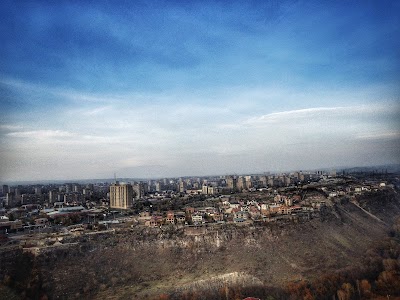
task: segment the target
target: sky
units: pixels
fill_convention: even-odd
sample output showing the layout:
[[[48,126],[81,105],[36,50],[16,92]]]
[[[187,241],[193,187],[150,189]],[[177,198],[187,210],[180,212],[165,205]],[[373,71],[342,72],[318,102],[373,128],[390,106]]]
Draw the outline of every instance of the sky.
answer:
[[[111,178],[115,172],[117,177],[146,178],[255,173],[400,163],[400,1],[32,1],[0,1],[0,158],[0,181]]]

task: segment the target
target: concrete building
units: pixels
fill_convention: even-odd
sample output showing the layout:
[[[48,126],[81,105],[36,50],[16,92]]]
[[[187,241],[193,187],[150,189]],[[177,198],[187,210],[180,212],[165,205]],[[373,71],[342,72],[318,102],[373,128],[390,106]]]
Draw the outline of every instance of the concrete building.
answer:
[[[8,192],[6,195],[6,205],[10,206],[8,207],[13,207],[15,205],[16,201],[15,194],[13,193]]]
[[[223,190],[221,187],[214,186],[210,184],[204,184],[202,187],[202,194],[207,195],[214,195],[221,194]]]
[[[236,190],[237,188],[236,180],[233,176],[229,176],[226,180],[227,188],[232,190]]]
[[[246,176],[246,180],[245,183],[246,189],[249,189],[253,187],[252,179],[251,176]]]
[[[58,193],[57,196],[57,201],[55,202],[63,202],[64,204],[64,200],[65,196],[64,198],[65,194],[63,193]]]
[[[9,187],[8,185],[3,185],[2,187],[2,191],[3,195],[4,195],[10,192]]]
[[[42,188],[40,187],[35,187],[34,191],[35,189],[35,194],[38,195],[42,195]]]
[[[200,224],[204,223],[203,217],[200,213],[196,213],[191,216],[193,224]]]
[[[285,197],[284,200],[286,206],[292,206],[293,205],[293,201],[292,198],[288,197]]]
[[[163,186],[162,182],[158,181],[157,181],[155,185],[155,189],[157,192],[161,192],[163,190]]]
[[[21,189],[22,191],[22,186],[20,187],[19,185],[18,187],[14,189],[15,204],[16,203],[21,201],[21,196],[22,194]]]
[[[299,178],[299,180],[303,182],[304,180],[305,182],[306,178],[304,174],[302,173],[300,173]]]
[[[168,211],[166,217],[166,221],[165,219],[166,224],[175,224],[175,216],[173,211]]]
[[[184,193],[186,191],[187,187],[187,183],[184,181],[179,181],[179,191],[180,193]]]
[[[259,179],[260,184],[259,182],[259,184],[263,187],[267,187],[268,181],[267,176],[261,176]]]
[[[56,190],[50,190],[49,193],[49,203],[53,203],[57,202],[58,191]]]
[[[78,192],[78,193],[82,192],[82,189],[80,185],[78,184],[74,184],[73,187],[73,192]]]
[[[202,189],[202,194],[203,194],[207,195],[208,193],[208,187],[210,187],[206,184],[203,184]]]
[[[133,189],[132,185],[128,184],[119,184],[117,181],[116,183],[111,185],[110,188],[110,208],[121,209],[129,209],[133,204]]]
[[[73,191],[73,187],[71,183],[67,183],[66,185],[65,183],[65,192],[67,193],[71,193]]]
[[[133,189],[135,193],[135,199],[139,199],[143,198],[146,192],[146,184],[142,182],[138,182],[140,183],[136,183],[133,185]]]
[[[236,185],[238,190],[241,191],[245,189],[246,189],[246,181],[244,177],[240,176],[237,180],[237,181]]]

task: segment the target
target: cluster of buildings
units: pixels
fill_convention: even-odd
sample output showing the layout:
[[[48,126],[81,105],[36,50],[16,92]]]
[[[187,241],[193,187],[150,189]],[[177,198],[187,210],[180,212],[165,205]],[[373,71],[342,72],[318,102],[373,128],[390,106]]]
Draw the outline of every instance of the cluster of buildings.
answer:
[[[328,175],[322,171],[312,172],[301,172],[271,175],[270,174],[238,176],[237,175],[227,176],[192,177],[170,178],[166,178],[155,180],[151,180],[128,183],[120,183],[116,182],[110,185],[106,182],[98,184],[89,183],[87,184],[73,183],[40,185],[21,185],[13,186],[3,185],[0,194],[0,207],[13,207],[28,204],[46,204],[51,205],[58,202],[70,203],[74,205],[81,205],[96,196],[97,201],[99,198],[110,199],[120,199],[119,193],[125,193],[127,201],[118,203],[112,201],[111,207],[127,209],[131,206],[133,200],[141,199],[147,195],[152,194],[170,192],[174,193],[193,194],[217,195],[247,191],[270,187],[276,188],[297,185],[315,180],[319,180],[319,177]],[[100,196],[94,194],[102,192]]]
[[[59,185],[54,184],[44,185],[20,185],[12,187],[5,185],[2,186],[2,191],[0,201],[1,206],[12,207],[29,204],[52,204],[57,202],[72,203],[76,205],[81,204],[86,200],[90,199],[94,192],[95,185],[90,183],[91,184],[82,185],[78,183],[68,183]]]
[[[304,173],[300,171],[288,174],[270,175],[271,174],[238,176],[234,175],[225,176],[203,177],[174,178],[170,179],[150,180],[146,182],[132,183],[116,182],[110,185],[110,192],[109,196],[110,202],[110,207],[116,209],[127,209],[131,207],[134,200],[142,198],[147,195],[158,195],[167,192],[167,194],[206,195],[219,195],[252,191],[260,189],[295,186],[313,181],[318,180],[323,176],[329,176],[320,170],[314,173]],[[330,176],[335,176],[335,171]]]
[[[171,224],[180,225],[197,225],[211,223],[231,222],[238,223],[258,221],[272,221],[284,218],[309,218],[317,215],[322,207],[332,204],[335,198],[344,196],[351,197],[358,195],[364,192],[376,191],[388,185],[380,180],[366,180],[362,182],[344,179],[336,176],[335,172],[328,173],[321,172],[311,173],[295,172],[290,174],[276,175],[223,176],[211,178],[193,179],[180,179],[176,182],[178,187],[184,187],[183,191],[174,193],[150,192],[145,192],[145,199],[152,201],[170,200],[174,196],[183,196],[202,195],[214,203],[214,207],[188,207],[175,211],[153,212],[145,211],[139,212],[138,223],[145,226],[154,227]],[[131,196],[135,189],[128,183],[117,183],[110,185],[110,208],[115,209],[128,209],[135,199]],[[253,200],[243,200],[240,195],[252,194]],[[193,189],[193,181],[201,185],[201,189]],[[261,195],[262,200],[254,200],[257,196]],[[314,192],[304,192],[310,187]],[[169,181],[169,187],[175,182]]]
[[[285,218],[304,218],[308,219],[319,212],[320,208],[326,204],[326,197],[318,193],[306,206],[300,195],[290,194],[288,196],[274,193],[266,194],[262,191],[263,200],[245,200],[233,195],[222,196],[208,199],[208,202],[213,202],[214,206],[202,207],[195,207],[187,206],[182,210],[176,211],[156,212],[142,211],[137,218],[138,224],[150,227],[157,227],[165,225],[199,225],[221,223],[249,223],[261,221],[265,221],[270,222]]]
[[[341,176],[337,177],[335,172],[294,172],[287,174],[268,174],[239,176],[235,175],[206,177],[195,177],[163,179],[134,182],[115,182],[110,184],[106,182],[82,184],[72,183],[40,185],[14,186],[3,185],[0,196],[0,231],[13,231],[29,227],[42,226],[51,221],[63,218],[71,218],[78,222],[111,222],[108,216],[122,213],[132,215],[138,224],[151,227],[167,225],[197,225],[228,222],[241,223],[278,220],[284,218],[294,219],[315,217],[322,207],[330,204],[340,197],[351,197],[367,192],[388,188],[396,188],[393,184],[381,179],[367,177],[362,180]],[[201,208],[201,204],[193,207],[188,204],[174,210],[170,208],[158,209],[151,209],[152,204],[175,201],[179,199],[193,199],[206,200],[209,205]],[[150,205],[135,211],[131,210],[135,203],[150,203]]]

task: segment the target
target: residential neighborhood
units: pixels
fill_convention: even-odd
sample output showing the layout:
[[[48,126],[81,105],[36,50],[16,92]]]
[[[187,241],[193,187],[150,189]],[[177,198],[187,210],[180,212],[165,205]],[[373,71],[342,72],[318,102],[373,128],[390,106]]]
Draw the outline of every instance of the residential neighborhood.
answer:
[[[2,191],[0,214],[0,231],[4,239],[14,235],[42,233],[68,232],[78,234],[84,231],[96,231],[119,227],[134,227],[138,226],[154,228],[169,226],[177,228],[187,227],[216,226],[223,224],[235,224],[239,226],[277,222],[302,222],[324,216],[324,209],[328,209],[341,201],[355,201],[359,195],[387,189],[393,189],[399,184],[398,178],[384,172],[358,175],[332,172],[295,172],[287,174],[201,177],[193,178],[178,178],[135,182],[91,183],[86,184],[72,183],[63,184],[3,186]]]

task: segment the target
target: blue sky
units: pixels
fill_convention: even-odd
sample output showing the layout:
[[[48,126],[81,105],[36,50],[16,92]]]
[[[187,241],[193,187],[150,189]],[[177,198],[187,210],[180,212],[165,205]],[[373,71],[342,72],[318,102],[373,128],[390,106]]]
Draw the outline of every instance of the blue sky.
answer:
[[[400,19],[400,4],[396,1],[349,1],[345,3],[313,1],[215,1],[187,2],[159,1],[34,1],[5,1],[0,2],[0,138],[0,180],[71,179],[111,177],[114,171],[122,177],[153,177],[278,171],[327,167],[399,163]]]

